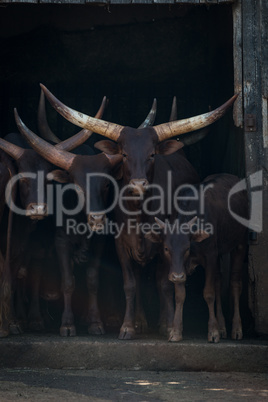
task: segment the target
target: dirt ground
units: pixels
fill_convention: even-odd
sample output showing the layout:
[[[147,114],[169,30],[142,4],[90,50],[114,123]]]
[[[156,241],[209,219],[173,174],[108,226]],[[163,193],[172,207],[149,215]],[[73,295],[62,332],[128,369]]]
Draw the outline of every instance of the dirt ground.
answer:
[[[197,372],[166,372],[82,370],[62,370],[42,369],[38,370],[28,369],[2,369],[0,375],[0,401],[4,402],[21,400],[34,401],[94,401],[98,402],[105,401],[138,401],[142,402],[151,401],[213,401],[217,400],[228,401],[263,401],[268,399],[268,374],[254,373],[219,373]]]

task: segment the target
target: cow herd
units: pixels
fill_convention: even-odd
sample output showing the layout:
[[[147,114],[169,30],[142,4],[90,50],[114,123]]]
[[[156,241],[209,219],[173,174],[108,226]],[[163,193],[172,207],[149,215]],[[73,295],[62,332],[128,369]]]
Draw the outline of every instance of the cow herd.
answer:
[[[73,309],[73,294],[75,290],[74,270],[80,264],[86,267],[87,307],[86,319],[89,334],[104,334],[105,330],[98,303],[99,276],[102,269],[101,258],[105,252],[107,235],[113,235],[113,240],[122,271],[125,300],[125,312],[119,335],[120,340],[134,339],[136,332],[145,330],[148,326],[141,295],[141,271],[153,260],[159,300],[159,330],[171,342],[182,341],[183,325],[183,307],[186,295],[185,286],[187,278],[199,264],[206,270],[203,295],[208,307],[208,342],[216,342],[227,336],[221,301],[221,280],[220,257],[229,252],[231,257],[230,287],[233,303],[232,339],[242,339],[242,329],[239,306],[242,284],[242,270],[247,247],[247,228],[235,219],[231,211],[245,219],[248,214],[248,203],[246,191],[231,191],[239,182],[239,178],[230,174],[211,175],[201,182],[197,172],[187,159],[182,148],[198,141],[207,134],[207,127],[223,116],[236,100],[237,94],[217,109],[201,115],[177,121],[175,98],[169,122],[154,126],[156,100],[146,119],[137,129],[108,122],[101,119],[107,102],[105,97],[94,118],[73,110],[62,103],[42,84],[38,114],[39,137],[26,127],[15,108],[15,119],[19,132],[6,135],[0,143],[0,337],[23,332],[23,326],[32,330],[43,330],[44,322],[40,308],[40,298],[55,300],[60,296],[63,300],[60,330],[60,336],[75,336],[77,331]],[[45,96],[58,113],[83,130],[62,142],[48,127],[45,113]],[[30,284],[30,303],[24,304],[22,280],[26,276]],[[95,143],[95,150],[85,144],[93,132],[106,138]],[[48,263],[42,265],[45,256]]]

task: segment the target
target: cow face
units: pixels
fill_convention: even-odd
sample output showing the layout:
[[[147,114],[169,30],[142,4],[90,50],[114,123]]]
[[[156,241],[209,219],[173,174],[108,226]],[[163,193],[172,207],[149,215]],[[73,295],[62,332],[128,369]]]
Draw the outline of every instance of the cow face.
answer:
[[[126,126],[122,131],[116,143],[107,140],[101,141],[95,144],[95,147],[111,155],[119,154],[122,155],[122,162],[121,171],[119,175],[123,180],[124,185],[129,185],[129,192],[135,195],[138,195],[146,192],[150,183],[152,183],[153,178],[155,158],[157,154],[168,155],[183,147],[183,144],[172,140],[159,143],[157,136],[152,128],[134,129]]]
[[[25,149],[23,156],[16,161],[18,172],[20,176],[19,183],[20,199],[23,207],[26,211],[26,216],[33,220],[38,220],[42,219],[47,216],[48,212],[47,209],[45,189],[46,179],[47,174],[53,169],[53,165],[48,162],[41,157],[33,150],[29,149]],[[29,174],[37,174],[37,172],[43,172],[44,183],[38,183],[37,177],[31,178]]]
[[[21,205],[26,212],[26,216],[27,216],[34,220],[43,219],[47,214],[47,207],[45,199],[45,178],[47,174],[52,168],[53,165],[44,160],[41,156],[31,149],[27,149],[24,143],[20,141],[22,139],[17,138],[17,134],[11,134],[10,136],[13,141],[18,141],[22,146],[16,145],[4,139],[0,139],[0,147],[3,151],[14,159],[16,163],[16,167],[15,171],[13,165],[8,157],[4,157],[5,161],[10,168],[12,176],[16,175],[16,171],[18,173],[19,185],[19,196]],[[42,172],[44,180],[40,180],[40,175],[38,178],[38,172]],[[17,181],[17,177],[13,178]]]
[[[180,284],[186,281],[188,271],[186,268],[190,266],[191,260],[190,248],[192,242],[201,242],[210,236],[208,233],[202,230],[191,233],[191,229],[196,220],[196,217],[187,223],[188,231],[186,227],[182,230],[178,225],[170,226],[155,217],[161,231],[160,233],[149,232],[145,237],[153,242],[162,243],[162,251],[165,262],[169,268],[169,272],[168,279],[174,283]]]

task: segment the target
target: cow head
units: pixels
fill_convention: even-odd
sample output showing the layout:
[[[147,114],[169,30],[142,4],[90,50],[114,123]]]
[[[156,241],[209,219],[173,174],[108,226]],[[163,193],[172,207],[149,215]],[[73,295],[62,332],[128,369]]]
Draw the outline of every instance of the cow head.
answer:
[[[51,158],[50,162],[47,158],[40,156],[33,148],[28,149],[27,143],[23,143],[21,138],[16,134],[12,134],[7,136],[11,141],[19,143],[24,146],[19,146],[0,138],[0,148],[12,157],[16,162],[17,172],[19,175],[19,187],[20,199],[22,206],[26,212],[26,215],[33,220],[40,220],[47,216],[48,213],[45,198],[45,187],[47,179],[47,175],[57,166]],[[73,149],[84,143],[91,135],[93,132],[83,128],[79,133],[56,145],[57,149],[64,151],[68,151]],[[57,138],[51,131],[47,124],[44,106],[44,94],[41,92],[38,114],[38,126],[43,135],[55,141],[60,142]],[[106,103],[106,97],[104,97],[100,107],[96,115],[96,118],[102,117]],[[40,182],[35,178],[30,176],[34,175],[38,172],[42,172],[44,180]],[[20,125],[18,120],[19,129]]]
[[[96,230],[104,226],[105,216],[103,212],[107,200],[109,185],[110,183],[106,176],[112,174],[117,165],[122,161],[122,155],[107,155],[103,153],[98,155],[78,155],[65,151],[58,146],[54,146],[39,137],[26,127],[15,109],[15,117],[18,128],[22,134],[37,153],[47,161],[64,170],[55,169],[48,174],[48,179],[57,181],[61,183],[73,183],[78,193],[82,192],[85,200],[87,196],[87,175],[92,174],[92,179],[90,185],[90,189],[89,200],[92,211],[88,213],[87,219],[92,229]],[[102,173],[102,175],[93,177],[97,173]],[[84,210],[87,211],[87,206],[85,203]]]
[[[38,187],[38,181],[36,175],[38,171],[43,171],[45,176],[54,166],[39,156],[34,150],[21,147],[3,139],[0,139],[0,148],[13,158],[16,162],[17,172],[19,176],[19,188],[21,205],[26,212],[26,216],[32,219],[39,220],[44,218],[47,214],[47,206],[42,193]]]
[[[85,115],[66,106],[51,94],[46,87],[40,84],[47,98],[54,108],[64,117],[71,122],[81,127],[89,129],[112,140],[113,141],[101,141],[95,146],[107,154],[120,154],[123,158],[123,162],[121,176],[126,184],[130,185],[130,191],[140,193],[141,191],[145,192],[152,179],[154,161],[156,154],[161,154],[166,155],[171,154],[184,146],[184,141],[180,141],[170,140],[170,138],[203,128],[211,124],[220,118],[234,102],[238,95],[233,96],[229,101],[213,111],[197,116],[182,120],[177,120],[151,127],[141,128],[136,129],[111,123]]]
[[[165,261],[169,269],[168,279],[174,283],[180,284],[185,282],[188,272],[187,267],[191,262],[190,246],[192,242],[201,242],[209,237],[209,235],[206,231],[202,230],[193,231],[191,230],[196,221],[197,217],[195,217],[185,224],[183,230],[176,224],[172,225],[166,223],[157,218],[155,218],[160,230],[156,232],[154,231],[150,232],[145,235],[146,238],[153,242],[162,244],[162,252]]]

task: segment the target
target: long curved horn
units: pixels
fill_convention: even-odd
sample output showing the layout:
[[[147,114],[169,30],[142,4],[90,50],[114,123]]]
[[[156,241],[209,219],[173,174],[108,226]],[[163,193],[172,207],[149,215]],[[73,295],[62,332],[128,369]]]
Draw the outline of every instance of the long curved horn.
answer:
[[[193,131],[203,128],[213,123],[222,117],[230,106],[232,105],[238,96],[238,94],[236,94],[221,106],[213,111],[200,115],[186,119],[170,122],[158,125],[153,127],[158,137],[159,141],[162,141],[172,137]]]
[[[45,140],[52,141],[58,145],[56,147],[61,150],[70,151],[74,149],[82,144],[91,136],[93,132],[87,129],[83,129],[73,136],[69,138],[64,141],[62,141],[53,133],[49,127],[46,116],[45,107],[45,99],[43,90],[41,88],[41,91],[38,112],[38,125],[39,131],[41,135]],[[105,96],[102,101],[101,105],[95,117],[96,118],[101,118],[104,112],[107,100]]]
[[[41,89],[39,104],[38,109],[38,128],[40,135],[41,133],[42,138],[48,141],[51,141],[57,144],[58,143],[62,141],[51,131],[51,130],[48,124],[46,114],[45,102],[45,98],[43,90]]]
[[[139,128],[144,128],[150,126],[152,126],[154,123],[156,115],[157,103],[156,99],[155,97],[151,108],[151,109],[149,113],[142,124],[137,128],[141,129]]]
[[[92,131],[104,136],[112,140],[117,141],[124,126],[122,126],[99,119],[88,116],[68,107],[58,100],[44,85],[40,84],[47,98],[53,107],[65,118],[69,121],[78,126]]]
[[[199,130],[190,134],[186,134],[179,138],[180,141],[186,146],[188,146],[196,143],[200,141],[207,136],[207,135],[210,131],[210,129],[211,128],[207,127],[206,128]]]
[[[4,151],[14,159],[17,160],[24,154],[25,150],[22,148],[7,141],[1,138],[0,139],[0,148]]]
[[[35,151],[39,154],[45,159],[54,165],[58,166],[65,170],[69,170],[71,166],[76,155],[62,150],[56,149],[57,148],[39,137],[26,127],[20,118],[18,114],[16,109],[14,109],[15,120],[19,130],[23,136]]]
[[[75,135],[56,145],[56,148],[61,150],[70,151],[74,149],[84,143],[93,133],[91,130],[83,129]],[[102,116],[104,112],[106,105],[107,99],[104,95],[100,108],[95,116],[96,119],[100,119]]]
[[[175,95],[173,98],[172,106],[171,111],[171,112],[169,120],[169,122],[177,120],[177,99]]]

